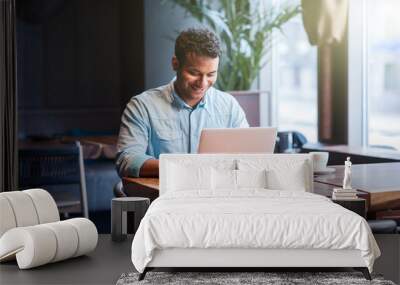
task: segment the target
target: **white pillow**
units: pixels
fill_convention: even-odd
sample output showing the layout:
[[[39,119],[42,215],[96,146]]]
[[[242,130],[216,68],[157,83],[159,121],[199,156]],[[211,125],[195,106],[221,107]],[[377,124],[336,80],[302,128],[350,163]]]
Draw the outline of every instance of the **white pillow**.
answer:
[[[274,169],[269,169],[267,173],[268,189],[278,190],[301,191],[306,191],[307,187],[308,180],[306,176],[306,172],[304,168],[306,166],[304,162],[292,164],[290,168],[285,169],[285,171]]]
[[[236,170],[237,182],[237,188],[267,188],[267,173],[266,169],[262,169],[264,170]]]
[[[237,187],[236,170],[226,169],[220,169],[212,168],[212,189],[215,190],[229,190],[231,191],[236,190]]]
[[[167,182],[168,191],[182,191],[200,189],[211,189],[211,167],[201,166],[189,165],[170,163],[168,166],[168,172],[169,174]]]
[[[222,169],[218,169],[212,168],[212,188],[217,191],[224,190],[229,190],[234,191],[243,188],[267,188],[267,181],[266,170],[236,170]]]

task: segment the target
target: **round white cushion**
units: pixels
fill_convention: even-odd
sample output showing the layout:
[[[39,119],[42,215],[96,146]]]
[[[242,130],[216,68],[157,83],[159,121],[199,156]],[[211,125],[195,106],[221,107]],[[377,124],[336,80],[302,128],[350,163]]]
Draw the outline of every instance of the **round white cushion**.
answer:
[[[0,193],[0,262],[16,258],[20,269],[25,269],[82,255],[94,250],[98,241],[98,235],[96,227],[90,220],[83,218],[77,218],[64,221],[59,221],[59,213],[55,202],[51,195],[46,191],[42,189],[30,189],[23,191],[18,191],[4,192]]]
[[[10,203],[7,198],[1,195],[0,196],[0,237],[6,232],[11,229],[16,227],[16,220]]]
[[[53,259],[52,262],[63,260],[74,256],[78,248],[78,239],[79,241],[78,233],[73,229],[71,227],[69,223],[61,222],[57,222],[53,223],[44,224],[43,226],[49,228],[53,232],[56,237],[57,245],[57,249],[56,254]]]
[[[32,200],[29,195],[20,191],[14,191],[10,192],[2,192],[0,195],[6,198],[9,202],[11,206],[16,223],[17,227],[21,227],[35,225],[39,223],[38,216],[34,205]]]
[[[85,218],[75,218],[67,220],[64,221],[74,227],[78,235],[79,240],[77,249],[73,257],[79,256],[91,251],[95,249],[98,241],[98,234],[97,229],[93,223],[89,220]]]
[[[42,265],[50,262],[54,262],[85,254],[95,249],[98,239],[98,235],[96,227],[90,220],[83,218],[77,218],[64,221],[60,221],[52,223],[25,227],[18,227],[7,231],[0,239],[0,261],[4,260],[8,260],[16,255],[17,262],[20,269],[26,269]]]
[[[30,189],[28,190],[24,190],[23,193],[28,194],[32,200],[36,210],[38,216],[39,224],[49,223],[59,221],[59,214],[57,206],[53,198],[50,193],[42,189]]]
[[[0,193],[0,237],[8,230],[15,227],[31,226],[33,225],[59,221],[59,213],[55,202],[52,196],[46,191],[42,189],[28,189],[30,190],[4,192]]]
[[[57,249],[57,243],[53,233],[51,230],[40,225],[24,227],[17,227],[6,232],[0,239],[0,260],[4,259],[7,260],[12,259],[12,257],[16,255],[17,262],[20,269],[25,269],[30,268],[48,263],[53,259]]]

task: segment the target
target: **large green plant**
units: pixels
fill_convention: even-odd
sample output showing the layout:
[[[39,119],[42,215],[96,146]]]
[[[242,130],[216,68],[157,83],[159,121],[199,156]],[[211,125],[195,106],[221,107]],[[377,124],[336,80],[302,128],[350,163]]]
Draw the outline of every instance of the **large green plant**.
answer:
[[[260,1],[254,0],[172,0],[173,3],[181,7],[190,15],[213,30],[219,37],[221,41],[223,50],[217,83],[217,87],[223,90],[248,90],[264,64],[265,56],[271,48],[271,37],[273,29],[280,29],[284,23],[288,21],[300,12],[300,6],[287,6],[277,11],[271,8],[267,11],[261,7]]]

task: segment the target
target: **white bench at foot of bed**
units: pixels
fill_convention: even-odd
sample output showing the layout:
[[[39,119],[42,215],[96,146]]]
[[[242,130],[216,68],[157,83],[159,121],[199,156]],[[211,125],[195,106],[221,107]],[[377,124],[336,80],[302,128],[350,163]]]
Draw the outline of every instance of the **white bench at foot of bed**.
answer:
[[[211,248],[207,249],[179,248],[170,248],[172,249],[155,250],[153,259],[146,267],[367,267],[359,250],[340,250],[318,249],[222,249],[217,249]]]
[[[214,268],[222,267],[239,268],[257,268],[297,268],[301,267],[318,268],[340,268],[349,267],[361,271],[367,280],[371,280],[371,276],[359,250],[302,249],[242,249],[230,248],[218,249],[212,248],[206,249],[184,248],[171,248],[161,250],[159,249],[155,250],[152,261],[148,264],[143,273],[140,274],[139,280],[143,279],[148,271],[154,268],[179,268],[190,267],[197,268],[201,267]]]

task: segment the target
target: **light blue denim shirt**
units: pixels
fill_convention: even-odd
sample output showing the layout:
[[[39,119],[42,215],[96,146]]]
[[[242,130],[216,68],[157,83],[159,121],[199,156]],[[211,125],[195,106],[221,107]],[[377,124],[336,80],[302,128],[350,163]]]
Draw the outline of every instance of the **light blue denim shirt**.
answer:
[[[140,169],[144,162],[149,159],[158,159],[161,153],[197,153],[200,135],[202,128],[224,128],[249,127],[244,112],[234,97],[227,93],[218,90],[212,87],[208,89],[201,102],[194,109],[188,105],[174,92],[173,80],[167,85],[146,91],[132,98],[128,104],[122,116],[118,142],[117,146],[118,150],[116,161],[117,170],[121,177],[126,176],[138,177]]]

